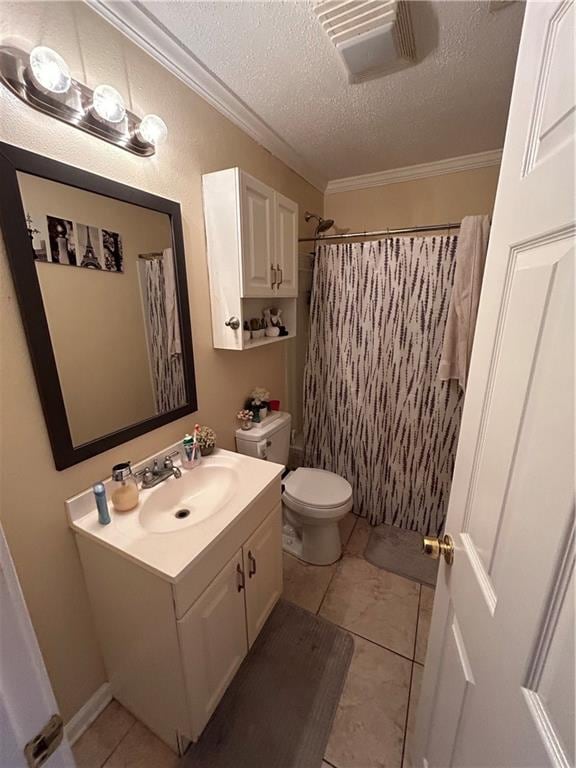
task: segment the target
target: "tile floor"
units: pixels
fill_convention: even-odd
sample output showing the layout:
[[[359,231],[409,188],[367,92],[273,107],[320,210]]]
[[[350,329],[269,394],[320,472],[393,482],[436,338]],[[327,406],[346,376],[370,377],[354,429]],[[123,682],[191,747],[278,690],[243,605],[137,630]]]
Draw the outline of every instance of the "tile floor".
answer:
[[[323,768],[410,768],[409,749],[423,669],[434,590],[377,568],[364,560],[363,553],[371,530],[367,522],[349,515],[342,523],[344,555],[339,563],[326,567],[309,566],[284,553],[284,597],[348,630],[354,640],[355,650],[327,748]],[[117,702],[113,701],[75,744],[73,750],[79,768],[177,768],[178,758]]]

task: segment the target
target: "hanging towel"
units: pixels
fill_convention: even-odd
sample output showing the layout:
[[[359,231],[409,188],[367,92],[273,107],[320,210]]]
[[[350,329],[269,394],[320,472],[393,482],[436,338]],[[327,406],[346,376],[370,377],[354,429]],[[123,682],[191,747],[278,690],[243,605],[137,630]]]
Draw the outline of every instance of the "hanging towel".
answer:
[[[167,248],[163,252],[164,292],[168,335],[167,340],[168,352],[171,357],[181,354],[181,342],[177,295],[176,283],[173,256],[171,248]]]
[[[485,215],[465,217],[462,221],[457,245],[454,281],[444,334],[442,351],[438,374],[440,380],[456,379],[463,391],[465,390],[475,328],[490,229],[490,218]]]

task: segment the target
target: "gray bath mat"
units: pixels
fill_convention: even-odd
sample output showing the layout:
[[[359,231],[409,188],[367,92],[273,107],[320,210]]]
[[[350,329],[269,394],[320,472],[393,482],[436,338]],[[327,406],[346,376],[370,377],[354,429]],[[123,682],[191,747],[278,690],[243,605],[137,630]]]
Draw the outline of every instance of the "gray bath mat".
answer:
[[[437,578],[438,561],[433,560],[422,552],[422,537],[420,533],[403,529],[389,525],[381,525],[372,529],[369,540],[364,553],[365,559],[380,568],[397,574],[418,582],[435,586]]]
[[[197,744],[192,745],[181,761],[180,768],[320,768],[353,651],[353,640],[347,633],[328,622],[286,601],[279,601]]]

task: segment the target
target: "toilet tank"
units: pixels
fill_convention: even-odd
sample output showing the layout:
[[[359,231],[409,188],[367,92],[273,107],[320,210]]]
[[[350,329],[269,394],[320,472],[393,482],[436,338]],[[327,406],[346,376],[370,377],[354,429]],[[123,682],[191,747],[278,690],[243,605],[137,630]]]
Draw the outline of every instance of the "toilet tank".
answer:
[[[252,429],[248,430],[236,429],[236,446],[239,453],[272,461],[287,466],[290,445],[291,415],[284,412],[273,412],[262,422],[253,424]]]

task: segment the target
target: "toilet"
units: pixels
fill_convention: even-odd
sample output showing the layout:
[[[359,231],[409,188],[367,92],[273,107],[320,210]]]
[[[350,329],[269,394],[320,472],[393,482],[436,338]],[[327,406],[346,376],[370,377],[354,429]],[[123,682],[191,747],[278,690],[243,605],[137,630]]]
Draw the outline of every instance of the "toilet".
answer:
[[[339,527],[339,522],[353,507],[352,488],[349,482],[335,473],[320,469],[299,468],[286,474],[283,478],[282,504],[283,508],[283,548],[303,561],[317,565],[328,565],[340,559],[342,549]],[[236,446],[239,453],[275,462],[286,466],[290,449],[291,415],[283,412],[272,412],[263,422],[256,424],[249,430],[236,429]]]

